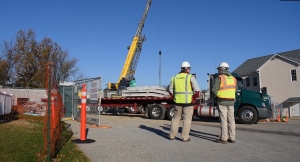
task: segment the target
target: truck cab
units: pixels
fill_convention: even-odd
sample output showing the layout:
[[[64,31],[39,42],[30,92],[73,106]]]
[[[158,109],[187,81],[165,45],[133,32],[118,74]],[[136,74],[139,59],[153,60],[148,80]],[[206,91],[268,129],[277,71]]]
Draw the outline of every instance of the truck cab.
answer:
[[[239,75],[235,73],[230,73],[236,78],[237,82],[238,88],[236,92],[236,100],[234,106],[234,113],[240,123],[245,124],[251,124],[255,123],[259,120],[269,118],[272,116],[271,102],[271,98],[270,97],[267,93],[267,91],[266,87],[261,88],[261,92],[256,92],[249,90],[246,89],[243,85],[243,78],[239,76]],[[214,79],[220,75],[217,73],[215,74],[211,74],[210,73],[208,82],[209,82],[209,92],[210,97],[208,105],[214,107],[214,112],[212,113],[216,118],[218,115],[216,97],[215,99],[212,92],[212,88],[214,81]]]

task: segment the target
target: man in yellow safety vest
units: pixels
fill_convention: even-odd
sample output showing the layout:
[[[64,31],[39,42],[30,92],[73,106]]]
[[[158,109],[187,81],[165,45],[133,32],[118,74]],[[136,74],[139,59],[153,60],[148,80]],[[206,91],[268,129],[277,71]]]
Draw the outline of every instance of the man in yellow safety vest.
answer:
[[[175,113],[172,119],[171,125],[170,134],[169,136],[170,140],[174,140],[178,132],[180,120],[181,120],[183,113],[183,123],[184,121],[182,132],[182,141],[186,142],[191,140],[190,139],[189,135],[190,131],[191,123],[193,115],[194,109],[193,103],[196,99],[200,98],[200,89],[195,77],[190,74],[190,70],[191,68],[189,63],[185,61],[183,63],[182,61],[181,69],[180,73],[172,77],[170,84],[168,87],[169,92],[173,97],[175,104]]]
[[[235,143],[235,126],[234,105],[237,86],[237,82],[235,78],[231,74],[228,70],[229,66],[226,62],[222,62],[217,69],[218,69],[219,76],[215,79],[215,81],[213,85],[212,91],[214,95],[217,99],[219,116],[220,120],[221,128],[221,139],[217,139],[216,142],[226,144],[227,142],[234,143]],[[229,135],[229,140],[228,137],[228,133]]]

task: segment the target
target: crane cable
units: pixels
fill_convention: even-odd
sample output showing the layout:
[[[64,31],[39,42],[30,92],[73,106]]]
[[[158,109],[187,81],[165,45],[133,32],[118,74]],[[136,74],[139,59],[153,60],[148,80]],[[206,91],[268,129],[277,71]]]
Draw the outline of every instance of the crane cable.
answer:
[[[158,43],[159,51],[159,86],[161,86],[161,53],[162,55],[161,48],[161,28],[160,13],[160,0],[158,0],[158,19],[159,23],[158,21],[159,29],[159,36],[158,40],[159,39]]]
[[[158,0],[158,18],[159,24],[158,22],[159,26],[159,52],[161,49],[161,22],[160,9],[160,0]]]

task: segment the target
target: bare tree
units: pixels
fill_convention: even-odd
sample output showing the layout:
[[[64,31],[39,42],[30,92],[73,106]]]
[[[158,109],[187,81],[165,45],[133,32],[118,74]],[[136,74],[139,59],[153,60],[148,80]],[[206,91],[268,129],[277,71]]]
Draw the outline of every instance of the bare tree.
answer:
[[[14,55],[15,70],[17,79],[15,84],[18,86],[25,87],[43,87],[44,83],[42,82],[45,82],[40,79],[43,70],[44,71],[45,71],[43,67],[40,66],[41,61],[44,62],[40,59],[42,59],[41,54],[38,50],[39,43],[35,40],[35,32],[29,28],[28,32],[21,30],[17,33],[16,40],[14,47]]]
[[[81,80],[85,77],[83,72],[79,72],[79,70],[77,73],[72,75],[69,79],[74,81],[79,80]]]
[[[54,72],[55,80],[56,82],[60,82],[68,79],[78,71],[78,68],[76,68],[77,59],[68,59],[68,51],[60,51],[58,55],[54,55],[55,62],[54,60]]]
[[[3,41],[2,55],[0,55],[0,85],[10,85],[13,80],[13,68],[14,64],[13,57],[13,45],[12,41]]]
[[[46,87],[45,83],[46,73],[46,65],[48,62],[52,62],[54,67],[53,72],[54,70],[53,79],[58,83],[63,81],[76,74],[78,70],[77,66],[76,68],[77,59],[69,59],[68,52],[67,50],[63,50],[58,44],[47,37],[43,38],[40,42],[36,41],[36,36],[33,30],[29,29],[28,32],[21,30],[17,33],[15,42],[13,48],[7,48],[6,56],[6,60],[5,60],[8,65],[2,66],[4,67],[8,66],[12,75],[8,76],[11,78],[14,76],[16,77],[15,84],[17,86],[35,88],[42,88]],[[1,63],[4,65],[3,59],[0,59]],[[8,47],[9,43],[5,44]]]
[[[6,85],[6,83],[9,79],[7,75],[6,76],[8,69],[8,67],[9,63],[4,59],[0,57],[0,85],[4,85],[2,86]]]

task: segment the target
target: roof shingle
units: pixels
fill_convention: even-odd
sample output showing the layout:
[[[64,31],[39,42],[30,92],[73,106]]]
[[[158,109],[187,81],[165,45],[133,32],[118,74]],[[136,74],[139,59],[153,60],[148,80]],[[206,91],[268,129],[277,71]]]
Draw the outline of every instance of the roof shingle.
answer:
[[[247,60],[234,70],[233,72],[238,74],[240,75],[244,75],[256,72],[256,70],[257,70],[273,56],[276,54],[270,54],[272,55],[268,55],[260,57],[249,59]],[[298,63],[300,63],[300,49],[296,49],[298,50],[286,51],[288,52],[277,53],[277,55],[281,55],[282,56]]]
[[[300,102],[300,97],[291,97],[284,102]]]

